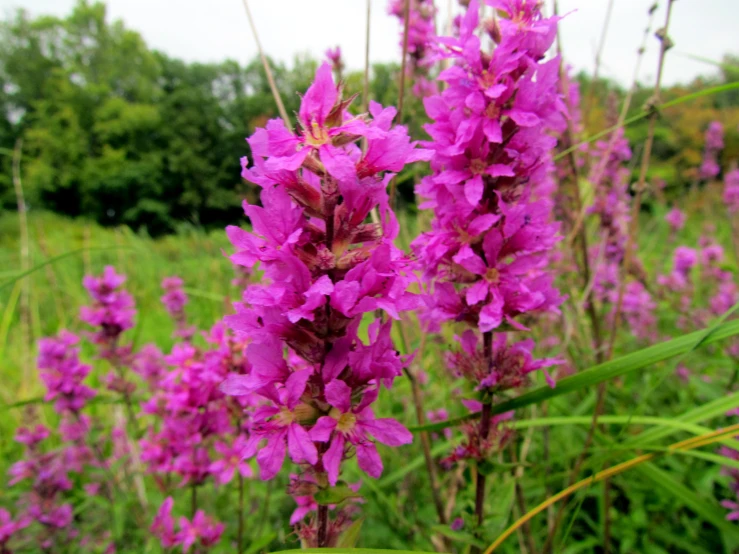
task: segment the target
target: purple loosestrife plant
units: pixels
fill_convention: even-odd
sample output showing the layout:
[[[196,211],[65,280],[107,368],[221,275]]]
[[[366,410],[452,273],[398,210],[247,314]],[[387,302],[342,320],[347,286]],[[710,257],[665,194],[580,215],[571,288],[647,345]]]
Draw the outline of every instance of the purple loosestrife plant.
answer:
[[[251,268],[260,264],[265,282],[247,287],[243,303],[236,304],[237,313],[224,319],[237,335],[250,341],[246,354],[252,369],[247,375],[231,376],[222,386],[228,394],[258,397],[262,403],[253,413],[245,455],[257,457],[262,479],[271,479],[279,472],[286,454],[303,469],[303,480],[323,491],[339,483],[342,461],[356,456],[360,468],[372,477],[379,477],[383,467],[373,439],[394,447],[412,442],[412,435],[396,420],[376,417],[371,408],[382,386],[389,388],[406,361],[395,351],[390,336],[391,322],[375,318],[370,324],[366,342],[359,337],[360,321],[380,310],[397,320],[399,312],[417,307],[418,298],[406,291],[411,278],[404,273],[409,263],[393,243],[399,227],[388,202],[387,183],[405,164],[427,158],[430,153],[416,148],[404,127],[391,125],[396,110],[371,103],[370,114],[352,115],[331,77],[331,67],[324,63],[302,100],[297,133],[287,130],[281,120],[272,120],[248,139],[254,158],[242,160],[244,178],[262,187],[261,206],[243,205],[254,229],[250,232],[232,226],[226,230],[237,251],[230,257],[233,263]],[[340,512],[329,522],[327,504],[319,503],[317,515],[300,528],[305,544],[323,546],[334,545],[347,520]],[[373,209],[379,210],[379,223],[366,222]],[[361,137],[366,138],[366,152],[356,144]]]
[[[725,174],[725,185],[723,195],[723,199],[728,211],[731,216],[736,216],[739,212],[739,169],[735,168]]]
[[[133,320],[136,313],[133,300],[129,293],[121,288],[126,279],[125,276],[117,274],[112,266],[106,266],[102,275],[98,277],[90,275],[84,277],[83,284],[93,300],[93,305],[81,307],[80,319],[97,330],[90,334],[90,339],[100,347],[99,355],[105,358],[120,357],[129,351],[122,349],[118,344],[120,336],[123,332],[133,327]]]
[[[674,234],[683,229],[686,223],[687,217],[683,211],[676,207],[674,207],[667,213],[664,219],[668,224],[673,234]]]
[[[116,273],[115,268],[111,266],[106,266],[101,276],[86,275],[83,280],[83,285],[93,300],[93,305],[81,307],[80,320],[97,329],[86,334],[98,348],[98,356],[109,361],[112,369],[105,378],[107,388],[122,395],[125,400],[128,411],[128,422],[133,430],[137,427],[130,396],[135,392],[136,384],[128,378],[126,369],[131,365],[133,357],[131,345],[121,343],[122,334],[133,327],[136,311],[133,298],[123,287],[127,277]]]
[[[89,532],[92,519],[85,521],[91,513],[73,517],[73,488],[84,488],[85,494],[110,497],[110,482],[102,477],[96,469],[108,470],[109,460],[104,457],[100,448],[91,435],[91,419],[82,413],[88,402],[97,393],[83,382],[92,368],[79,360],[78,337],[67,331],[61,331],[57,337],[40,339],[37,364],[41,380],[46,389],[45,400],[53,403],[54,409],[60,417],[58,436],[62,445],[50,450],[47,440],[51,434],[49,429],[38,424],[33,429],[21,427],[17,431],[15,440],[25,446],[25,457],[10,467],[10,486],[25,483],[29,489],[19,497],[18,505],[21,515],[16,521],[16,531],[27,527],[32,540],[44,551],[53,552],[71,542],[81,548],[100,542],[110,551],[113,545],[105,528],[96,530],[95,535],[80,535],[81,523],[85,522]],[[0,548],[4,548],[7,540],[0,537]]]
[[[459,36],[439,38],[444,55],[454,63],[438,77],[448,85],[442,93],[425,99],[426,112],[433,121],[425,128],[434,141],[427,144],[434,152],[430,174],[416,189],[425,200],[420,208],[433,210],[432,228],[413,243],[429,288],[427,312],[424,317],[432,331],[447,321],[468,325],[460,340],[463,348],[450,356],[451,371],[468,379],[483,401],[467,405],[482,412],[478,422],[465,426],[466,439],[452,459],[468,458],[481,462],[504,445],[510,433],[496,429],[497,419],[490,417],[492,398],[527,384],[530,372],[556,364],[559,360],[534,360],[531,354],[534,344],[530,339],[510,344],[505,333],[512,330],[525,331],[532,315],[556,311],[562,300],[547,269],[548,255],[558,239],[558,224],[551,222],[551,175],[553,171],[550,152],[556,143],[550,132],[563,127],[565,107],[558,93],[559,60],[542,61],[556,34],[556,18],[543,18],[540,3],[517,0],[487,0],[503,16],[494,35],[498,43],[491,53],[482,50],[477,34],[479,2],[472,0],[460,24]],[[482,522],[485,479],[482,471],[478,473],[476,508],[478,524]]]
[[[212,347],[201,349],[189,343],[176,344],[170,355],[163,359],[170,368],[162,372],[151,397],[142,406],[142,412],[154,416],[156,423],[150,426],[142,444],[142,459],[149,471],[157,476],[160,483],[164,483],[173,475],[179,477],[178,486],[201,486],[211,475],[219,486],[230,483],[237,471],[244,477],[251,477],[251,468],[242,462],[236,451],[241,452],[247,438],[243,423],[247,415],[243,410],[250,405],[240,399],[228,397],[220,391],[219,384],[230,374],[247,370],[243,343],[236,341],[225,332],[221,324],[217,324],[206,338]]]
[[[595,191],[594,203],[589,209],[590,214],[597,216],[599,225],[599,241],[591,247],[589,254],[590,266],[594,270],[593,297],[603,308],[608,308],[607,320],[613,322],[622,278],[621,269],[625,258],[630,218],[629,171],[625,164],[631,159],[632,153],[622,129],[618,129],[609,141],[597,141],[591,154],[595,162],[589,177]],[[631,266],[634,279],[625,284],[621,311],[633,334],[638,338],[645,340],[656,340],[654,309],[656,304],[640,278],[644,273],[639,259],[632,259]]]
[[[717,177],[721,170],[718,159],[720,153],[724,146],[723,135],[724,133],[722,124],[718,121],[714,121],[709,124],[705,134],[705,139],[703,159],[702,163],[699,169],[699,177],[703,180],[708,180]]]
[[[340,47],[336,46],[335,48],[330,48],[325,52],[325,56],[331,65],[336,81],[339,82],[342,80],[343,71],[345,66],[342,56],[342,52]]]
[[[151,534],[158,538],[162,547],[167,548],[181,547],[184,552],[189,552],[194,545],[196,553],[204,552],[219,542],[225,527],[223,523],[216,522],[201,510],[197,510],[191,520],[185,517],[180,517],[176,522],[180,530],[175,530],[175,520],[171,513],[174,503],[172,497],[168,497],[162,504],[150,528]]]
[[[30,522],[26,519],[22,518],[18,519],[14,519],[8,511],[0,507],[0,554],[12,554],[12,550],[10,548],[10,542],[14,535],[16,535],[28,526]]]
[[[183,282],[181,278],[174,276],[164,278],[161,285],[165,293],[161,298],[162,303],[174,321],[176,326],[174,336],[188,342],[195,333],[195,328],[187,325],[186,316],[184,308],[188,302],[188,298],[183,288]]]
[[[410,1],[409,12],[406,75],[413,80],[412,93],[418,97],[426,97],[438,93],[437,84],[429,78],[430,69],[436,58],[432,50],[436,34],[435,27],[435,18],[437,10],[433,0],[390,0],[388,7],[389,14],[398,18],[401,24],[400,43],[401,52],[404,48],[405,36],[405,7],[406,1]]]

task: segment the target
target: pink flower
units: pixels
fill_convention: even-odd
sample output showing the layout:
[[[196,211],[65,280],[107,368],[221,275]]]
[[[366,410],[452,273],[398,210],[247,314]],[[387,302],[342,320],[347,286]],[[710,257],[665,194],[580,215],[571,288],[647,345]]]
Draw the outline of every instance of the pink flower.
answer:
[[[198,510],[191,521],[184,517],[179,519],[180,530],[176,535],[178,544],[182,546],[184,552],[188,552],[193,545],[198,544],[206,548],[214,545],[218,543],[225,527],[223,523],[217,523],[205,514],[202,510]]]
[[[83,284],[94,301],[92,306],[81,307],[80,320],[94,327],[101,327],[92,336],[93,341],[97,344],[109,347],[115,343],[121,333],[133,326],[133,318],[136,312],[132,297],[124,290],[119,289],[126,279],[123,275],[117,274],[112,266],[106,266],[102,275],[98,277],[87,275],[83,280]]]
[[[716,121],[710,123],[705,135],[705,144],[703,160],[699,170],[700,177],[705,180],[716,177],[720,172],[720,167],[718,163],[718,155],[724,146],[723,137],[723,127],[720,122]]]
[[[359,467],[369,475],[376,478],[381,475],[383,466],[374,444],[369,440],[370,435],[380,442],[389,446],[399,446],[412,443],[412,436],[408,430],[392,418],[376,419],[369,405],[376,399],[377,391],[367,391],[356,406],[352,405],[352,389],[342,381],[335,379],[327,384],[325,390],[327,402],[334,408],[330,415],[319,418],[310,433],[312,440],[331,443],[323,458],[323,463],[328,475],[329,483],[334,486],[338,479],[340,464],[344,457],[346,441],[355,447]]]
[[[271,479],[281,470],[286,454],[307,473],[321,475],[321,486],[338,479],[341,463],[351,452],[342,448],[346,440],[362,450],[359,462],[375,477],[383,468],[367,430],[377,425],[376,439],[383,440],[381,423],[374,424],[369,407],[381,385],[389,388],[407,360],[397,354],[390,338],[390,322],[383,323],[374,315],[379,309],[398,320],[402,311],[416,308],[420,300],[407,291],[412,281],[410,260],[392,244],[400,228],[390,205],[387,184],[406,164],[429,158],[431,153],[417,148],[404,127],[392,126],[395,110],[372,103],[368,114],[353,116],[332,79],[330,66],[323,64],[303,98],[298,116],[300,126],[295,134],[285,128],[282,122],[274,119],[248,139],[254,160],[242,159],[243,177],[261,187],[261,207],[245,204],[245,212],[251,221],[251,232],[230,226],[226,231],[236,250],[230,260],[251,270],[258,264],[263,278],[247,287],[234,315],[224,318],[238,339],[249,343],[246,355],[250,367],[224,378],[220,389],[244,405],[254,406],[248,421],[249,438],[243,449],[244,458],[256,457],[262,479]],[[351,397],[365,399],[361,409],[350,408],[348,416],[361,419],[347,440],[339,429],[317,439],[310,435],[323,418],[332,419],[331,391],[339,385],[351,390]],[[332,538],[347,525],[347,513],[340,509],[328,526]],[[297,532],[305,544],[315,544],[315,523],[299,524]],[[365,319],[369,323],[366,343],[359,339],[359,327]],[[380,218],[376,223],[366,221],[374,209]],[[330,442],[327,452],[319,442]],[[388,439],[394,444],[402,444],[401,439]],[[364,137],[366,149],[357,143]]]
[[[6,510],[0,507],[0,552],[11,552],[6,546],[14,534],[28,526],[30,522],[26,519],[13,520],[10,513]]]
[[[685,213],[675,207],[671,210],[668,213],[665,217],[665,221],[670,225],[672,232],[676,232],[680,230],[684,227],[686,219]]]
[[[725,185],[723,197],[724,201],[730,213],[735,214],[739,213],[739,169],[734,168],[725,175]]]
[[[174,501],[172,497],[167,497],[159,509],[149,530],[155,536],[160,540],[162,546],[166,548],[170,548],[177,545],[178,541],[175,536],[174,527],[174,521],[171,514]]]
[[[242,477],[250,478],[253,474],[251,467],[243,459],[243,454],[246,444],[246,439],[240,435],[236,439],[232,445],[227,444],[219,441],[215,443],[215,450],[223,457],[210,464],[209,471],[214,477],[217,483],[222,485],[230,482],[237,470]]]
[[[95,396],[95,391],[82,383],[91,371],[91,367],[80,362],[78,357],[80,349],[75,347],[79,340],[78,337],[67,331],[61,331],[57,338],[44,338],[39,341],[39,354],[37,364],[41,379],[47,390],[45,401],[55,401],[55,410],[60,413],[65,411],[78,412],[83,408],[89,399]]]
[[[300,423],[305,411],[310,415],[310,408],[300,401],[312,372],[308,370],[294,372],[287,380],[283,389],[278,390],[272,385],[265,386],[262,393],[272,400],[273,406],[262,406],[255,411],[251,434],[245,453],[246,457],[254,456],[257,444],[262,440],[266,440],[266,445],[257,453],[257,461],[261,470],[260,475],[263,480],[272,479],[281,469],[287,450],[294,463],[307,462],[314,465],[318,460],[317,450],[308,432]]]

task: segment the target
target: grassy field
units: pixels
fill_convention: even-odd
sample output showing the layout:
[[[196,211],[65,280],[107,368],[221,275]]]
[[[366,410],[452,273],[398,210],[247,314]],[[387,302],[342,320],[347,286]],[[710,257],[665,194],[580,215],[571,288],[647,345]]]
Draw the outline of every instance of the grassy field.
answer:
[[[23,292],[28,290],[28,337],[32,343],[63,328],[82,331],[76,313],[87,300],[81,281],[85,273],[98,273],[109,263],[128,276],[127,287],[137,301],[138,315],[132,338],[137,345],[153,342],[166,352],[172,346],[172,324],[159,300],[161,278],[174,274],[183,278],[189,297],[188,318],[201,329],[207,329],[228,311],[240,292],[230,283],[236,274],[222,252],[229,249],[224,233],[184,229],[177,235],[156,240],[136,235],[126,228],[107,229],[82,221],[35,212],[29,218],[31,274],[17,280],[20,266],[18,219],[11,213],[0,217],[0,480],[23,450],[13,439],[14,430],[22,421],[36,420],[55,425],[54,413],[37,399],[43,393],[34,370],[35,350],[24,347]],[[727,424],[722,402],[737,394],[727,389],[737,368],[716,346],[704,347],[683,359],[672,359],[610,382],[603,422],[582,472],[583,477],[644,452],[656,451],[691,434],[670,424],[675,419],[707,431]],[[739,543],[739,530],[726,522],[718,500],[728,497],[725,478],[721,476],[722,457],[714,455],[715,447],[662,458],[614,478],[611,492],[611,534],[618,539],[621,552],[728,552]],[[595,389],[557,397],[542,407],[525,408],[518,413],[519,443],[526,455],[518,469],[500,461],[494,473],[486,538],[493,538],[520,514],[519,497],[529,509],[564,486],[568,470],[584,443],[597,395]],[[426,479],[419,440],[412,445],[398,450],[382,449],[385,471],[380,481],[363,478],[362,493],[367,500],[363,510],[368,532],[362,535],[359,546],[432,550],[444,534],[457,547],[475,543],[471,534],[437,525]],[[652,213],[644,213],[639,252],[653,283],[655,273],[666,271],[673,248],[681,243],[694,247],[706,226],[715,226],[716,236],[727,251],[727,267],[734,267],[730,230],[715,194],[684,198],[689,223],[679,236],[671,236],[662,220],[668,207],[655,205]],[[247,522],[250,552],[281,549],[296,543],[287,523],[294,504],[283,492],[288,477],[286,473],[268,485],[255,479],[250,485]],[[579,492],[566,517],[567,532],[555,551],[570,554],[593,551],[603,534],[604,487],[597,483]],[[440,359],[449,336],[429,342],[413,370],[423,369],[430,377],[423,389],[426,410],[448,408],[451,417],[462,413],[451,395],[460,384],[449,380]],[[580,313],[573,309],[579,294],[564,275],[562,286],[571,294],[564,318],[575,334],[567,349],[580,371],[593,364],[592,353],[587,351],[588,338],[578,336]],[[401,378],[390,393],[381,395],[376,412],[402,420],[408,426],[415,424],[409,381]],[[142,539],[132,514],[133,498],[119,500],[115,525],[134,547],[126,552],[160,552],[157,541]],[[207,496],[207,506],[227,524],[226,538],[215,552],[229,552],[234,533],[228,517],[236,495],[235,489],[217,489]],[[668,305],[659,305],[659,334],[665,338],[681,336]],[[441,479],[448,491],[473,478],[469,470],[443,472]],[[469,489],[455,499],[454,514],[471,514],[474,500]],[[617,357],[644,346],[624,333],[617,344]],[[434,455],[443,456],[456,439],[440,436],[432,442]],[[419,224],[410,216],[405,216],[401,241],[407,243]],[[105,405],[94,405],[94,416],[103,422],[116,412]],[[13,504],[14,490],[0,486],[0,507]],[[674,375],[679,362],[692,372],[687,382]],[[531,522],[535,533],[541,533],[547,519],[543,515]],[[511,539],[502,551],[520,552],[516,539]],[[410,348],[418,347],[421,335],[410,333]],[[104,369],[97,360],[93,385]],[[153,506],[162,500],[150,486]],[[554,343],[550,352],[561,353],[564,344]],[[703,302],[699,290],[693,302]]]

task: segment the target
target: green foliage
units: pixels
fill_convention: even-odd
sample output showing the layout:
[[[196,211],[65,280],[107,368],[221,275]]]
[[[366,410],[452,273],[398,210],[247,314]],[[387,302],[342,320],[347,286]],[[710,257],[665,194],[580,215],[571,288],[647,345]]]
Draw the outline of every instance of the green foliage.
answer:
[[[4,117],[0,117],[0,146],[11,151],[17,138],[24,138],[23,178],[28,204],[72,216],[85,215],[104,225],[125,225],[156,235],[173,231],[182,220],[205,228],[222,227],[241,218],[241,199],[251,194],[240,179],[239,159],[250,152],[244,138],[277,114],[273,98],[261,61],[256,59],[244,67],[230,60],[219,63],[186,63],[150,49],[137,32],[126,29],[120,21],[109,22],[104,3],[79,0],[69,17],[33,17],[20,9],[12,19],[0,23],[0,104]],[[290,69],[271,61],[274,77],[289,114],[298,112],[301,92],[309,86],[318,63],[306,58],[296,58]],[[377,77],[372,90],[386,104],[397,100],[396,67],[379,65],[374,68]],[[0,208],[15,209],[10,176],[10,157],[0,155]],[[362,78],[355,76],[350,80],[353,91],[362,90]]]

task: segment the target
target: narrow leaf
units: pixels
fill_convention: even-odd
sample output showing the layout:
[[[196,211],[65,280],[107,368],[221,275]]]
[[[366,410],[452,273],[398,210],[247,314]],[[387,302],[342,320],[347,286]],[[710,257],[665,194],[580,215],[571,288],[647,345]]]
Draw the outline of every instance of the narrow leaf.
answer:
[[[646,348],[611,361],[600,364],[559,381],[555,388],[543,386],[513,399],[494,405],[491,412],[492,416],[533,404],[538,404],[553,397],[588,388],[605,381],[618,377],[690,351],[698,347],[714,343],[739,333],[739,320],[733,320],[711,328],[698,331]],[[438,431],[478,417],[480,413],[476,413],[444,421],[410,428],[411,432],[430,431]]]

